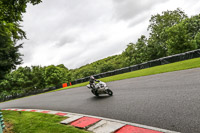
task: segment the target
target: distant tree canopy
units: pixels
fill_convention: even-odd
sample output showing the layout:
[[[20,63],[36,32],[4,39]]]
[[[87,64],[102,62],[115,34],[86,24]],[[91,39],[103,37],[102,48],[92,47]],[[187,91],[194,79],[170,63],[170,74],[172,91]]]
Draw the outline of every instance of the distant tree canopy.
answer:
[[[16,70],[7,74],[0,84],[0,92],[7,93],[11,93],[16,92],[18,93],[31,91],[37,89],[43,89],[47,87],[55,86],[78,79],[89,76],[129,66],[141,63],[166,56],[184,52],[200,48],[200,15],[196,15],[189,18],[184,12],[179,9],[172,11],[165,11],[160,14],[154,15],[151,17],[150,22],[148,29],[150,33],[149,38],[148,38],[143,35],[134,43],[129,43],[126,48],[121,54],[108,57],[83,66],[79,68],[75,69],[68,69],[62,64],[56,66],[52,65],[44,67],[39,66],[25,67],[20,67]],[[7,22],[6,21],[6,26],[2,26],[5,32],[2,31],[0,37],[2,36],[0,49],[2,62],[0,64],[0,72],[2,73],[7,70],[2,69],[2,66],[9,66],[8,64],[11,62],[9,69],[17,64],[18,60],[20,64],[20,55],[17,48],[22,46],[16,46],[12,39],[13,35],[10,31],[10,29],[6,30],[7,27],[11,28]],[[7,51],[14,50],[12,54]],[[11,58],[8,62],[7,60],[9,56]],[[12,59],[17,62],[12,63]],[[6,49],[5,53],[2,51]],[[8,57],[5,57],[6,53]]]
[[[193,50],[199,48],[199,43],[200,25],[200,15],[199,15],[188,18],[182,21],[178,24],[175,25],[171,27],[166,30],[166,35],[167,33],[168,37],[166,41],[166,44],[168,49],[167,54],[170,55],[185,52],[191,50]]]
[[[27,37],[26,36],[25,32],[21,29],[20,23],[22,20],[22,13],[25,13],[26,11],[27,4],[30,3],[34,5],[39,3],[42,1],[40,0],[1,0],[0,3],[0,61],[1,59],[0,66],[0,82],[4,77],[5,75],[13,69],[15,69],[17,64],[18,65],[21,64],[22,60],[21,56],[22,56],[19,52],[19,48],[22,48],[22,44],[17,45],[17,41]]]

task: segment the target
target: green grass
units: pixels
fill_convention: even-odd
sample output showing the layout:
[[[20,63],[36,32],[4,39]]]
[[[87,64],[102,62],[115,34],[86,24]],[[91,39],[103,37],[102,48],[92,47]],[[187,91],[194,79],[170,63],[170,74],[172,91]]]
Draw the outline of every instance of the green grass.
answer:
[[[11,111],[1,110],[5,123],[9,124],[7,125],[12,125],[12,127],[11,131],[14,133],[87,133],[87,131],[81,130],[68,125],[64,125],[60,124],[61,121],[65,119],[66,119],[66,117],[48,114],[39,113],[35,112],[14,111]]]
[[[138,77],[157,74],[168,72],[183,70],[188,69],[196,68],[200,67],[200,58],[194,58],[196,59],[192,59],[178,62],[169,64],[163,65],[158,66],[144,69],[139,70],[126,73],[113,76],[102,78],[98,80],[100,80],[104,82],[108,82],[112,81],[121,80],[125,79]],[[66,89],[78,87],[85,86],[89,83],[87,82],[83,82],[85,83],[82,83],[67,87],[55,90],[53,91],[56,91]]]

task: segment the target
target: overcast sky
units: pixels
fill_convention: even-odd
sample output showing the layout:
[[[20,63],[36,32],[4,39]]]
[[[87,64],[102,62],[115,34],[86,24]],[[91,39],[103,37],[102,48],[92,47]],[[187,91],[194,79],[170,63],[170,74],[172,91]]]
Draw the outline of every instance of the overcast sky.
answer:
[[[174,10],[178,8],[182,9],[188,16],[200,14],[200,0],[137,0],[139,1],[131,0],[43,0],[43,2],[35,6],[29,5],[23,19],[24,21],[21,25],[23,26],[23,30],[26,31],[28,40],[23,40],[24,44],[24,48],[20,50],[23,55],[24,53],[22,66],[40,65],[42,66],[63,64],[68,68],[73,69],[112,55],[119,54],[124,51],[127,45],[131,42],[135,43],[140,36],[144,35],[148,36],[147,28],[149,24],[149,20],[151,16],[166,10]]]

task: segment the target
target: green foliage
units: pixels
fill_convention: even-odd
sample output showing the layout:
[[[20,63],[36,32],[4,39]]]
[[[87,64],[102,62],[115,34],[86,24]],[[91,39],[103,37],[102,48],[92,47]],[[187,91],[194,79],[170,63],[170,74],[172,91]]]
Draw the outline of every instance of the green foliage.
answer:
[[[31,70],[32,74],[32,81],[33,85],[32,83],[32,89],[36,90],[45,88],[46,86],[45,80],[44,77],[45,68],[44,68],[40,66],[32,66],[32,72]]]
[[[181,22],[184,23],[185,26],[188,32],[192,38],[195,38],[196,34],[200,32],[200,14],[199,14],[195,16],[191,16],[193,17],[187,19],[184,21]]]
[[[10,23],[22,21],[22,13],[25,13],[26,11],[27,4],[30,3],[34,5],[39,3],[42,1],[40,0],[1,0],[0,3],[0,21],[2,21],[2,20]]]
[[[127,49],[126,47],[125,52],[124,50],[122,54],[125,59],[126,63],[127,67],[128,66],[135,64],[135,60],[134,56],[136,52],[136,44],[130,43],[127,45]]]
[[[196,45],[198,50],[199,48],[200,50],[200,32],[198,32],[195,37],[193,41],[191,42],[195,44],[192,45]]]
[[[171,27],[166,30],[166,33],[168,36],[166,43],[168,48],[168,55],[170,55],[184,52],[196,49],[199,47],[199,42],[200,24],[200,15],[199,15],[188,18],[178,24],[175,25]]]
[[[66,81],[65,68],[57,67],[53,65],[52,65],[50,66],[49,66],[45,68],[44,77],[47,88],[48,87],[59,85],[68,81]]]
[[[137,44],[130,43],[122,54],[122,56],[123,54],[127,63],[128,61],[127,66],[138,64],[146,61],[147,61],[147,40],[145,36],[143,34],[138,40],[136,43]]]
[[[36,70],[37,67],[33,67],[33,69],[32,69],[29,67],[20,67],[15,71],[14,71],[6,76],[4,80],[0,83],[0,89],[1,87],[2,91],[5,91],[13,93],[17,93],[28,92],[37,89],[45,87],[42,79],[40,73],[39,74]]]
[[[192,43],[192,38],[188,32],[185,26],[183,26],[185,25],[181,23],[172,27],[167,30],[168,38],[168,40],[166,42],[168,50],[167,52],[169,56],[170,55],[181,53],[192,50],[196,49],[197,47],[195,43]]]
[[[2,82],[0,82],[0,94],[2,95],[7,94],[18,94],[35,91],[35,90],[39,90],[43,89],[47,87],[52,87],[68,82],[70,78],[68,78],[69,72],[69,70],[62,64],[57,66],[52,65],[47,67],[36,66],[28,67],[20,67],[16,70],[6,75],[6,76]]]
[[[163,11],[161,15],[159,14],[152,16],[149,22],[150,22],[148,29],[150,32],[150,36],[148,40],[148,50],[149,60],[152,59],[156,59],[162,57],[167,56],[168,47],[166,46],[166,42],[167,38],[166,29],[175,25],[179,23],[183,20],[187,18],[187,16],[184,12],[179,9],[177,9],[173,11]]]
[[[110,71],[115,69],[111,62],[105,62],[104,64],[99,67],[100,71],[101,72],[105,72]]]
[[[1,59],[0,66],[0,80],[2,80],[6,74],[7,73],[8,73],[13,69],[15,69],[16,65],[21,64],[22,60],[21,56],[22,56],[19,52],[19,48],[22,48],[22,44],[18,45],[17,46],[17,41],[22,39],[25,38],[26,38],[25,32],[22,30],[20,25],[19,24],[22,20],[22,13],[25,13],[27,4],[30,3],[34,5],[39,3],[42,1],[40,0],[1,0],[0,3],[0,61]]]
[[[6,73],[10,72],[11,69],[15,69],[16,65],[21,63],[22,60],[20,56],[22,55],[18,52],[18,49],[22,47],[22,45],[15,46],[14,42],[12,40],[13,37],[12,32],[15,28],[14,24],[10,24],[5,22],[0,22],[0,61],[1,59],[0,66],[0,79],[1,81],[4,77]]]

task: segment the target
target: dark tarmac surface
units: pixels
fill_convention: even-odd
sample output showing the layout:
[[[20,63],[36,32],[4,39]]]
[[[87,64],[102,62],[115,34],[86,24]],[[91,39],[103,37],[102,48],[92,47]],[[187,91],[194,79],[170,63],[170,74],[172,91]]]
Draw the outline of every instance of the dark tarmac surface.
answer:
[[[82,87],[65,90],[33,96],[21,99],[11,101],[3,103],[0,103],[0,108],[18,108],[45,109],[78,113],[91,115],[98,116],[120,120],[141,124],[165,129],[174,131],[178,131],[184,133],[200,133],[200,68],[193,69],[166,73],[123,80],[106,83],[109,87],[115,94],[111,97],[106,95],[98,97],[93,96],[93,95],[87,87]]]

